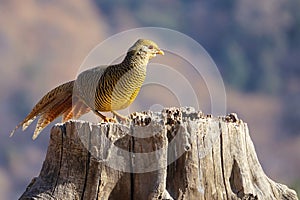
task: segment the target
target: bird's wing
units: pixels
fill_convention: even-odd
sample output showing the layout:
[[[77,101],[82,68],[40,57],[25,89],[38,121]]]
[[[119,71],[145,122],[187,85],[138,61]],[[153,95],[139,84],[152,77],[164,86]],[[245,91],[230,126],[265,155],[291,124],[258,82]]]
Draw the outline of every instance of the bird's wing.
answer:
[[[79,94],[75,96],[80,96],[85,103],[90,107],[94,107],[94,103],[96,91],[99,86],[99,81],[104,73],[107,67],[108,66],[100,66],[87,70],[80,73],[75,81],[75,85],[74,92]]]

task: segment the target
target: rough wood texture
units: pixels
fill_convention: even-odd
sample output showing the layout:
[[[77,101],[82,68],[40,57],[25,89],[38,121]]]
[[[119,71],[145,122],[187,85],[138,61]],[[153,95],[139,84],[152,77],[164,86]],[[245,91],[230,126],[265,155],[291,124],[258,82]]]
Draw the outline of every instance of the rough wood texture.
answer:
[[[39,176],[33,179],[20,199],[184,199],[188,200],[193,199],[207,200],[216,199],[258,199],[262,200],[285,199],[297,200],[297,196],[295,192],[284,185],[276,183],[265,175],[256,155],[254,147],[249,134],[247,124],[238,119],[234,113],[224,117],[214,118],[195,111],[191,108],[172,108],[164,110],[160,113],[136,113],[131,115],[132,120],[131,124],[107,124],[93,125],[87,122],[73,121],[54,126],[51,132],[50,141],[46,158]]]

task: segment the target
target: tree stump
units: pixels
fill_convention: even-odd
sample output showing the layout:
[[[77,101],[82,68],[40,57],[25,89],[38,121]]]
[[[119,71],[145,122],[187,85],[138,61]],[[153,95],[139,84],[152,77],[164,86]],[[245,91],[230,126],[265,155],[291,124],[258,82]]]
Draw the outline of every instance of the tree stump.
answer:
[[[54,126],[51,131],[50,140],[46,157],[39,175],[33,179],[20,199],[140,199],[195,199],[205,200],[218,199],[222,200],[229,199],[258,199],[262,200],[285,199],[297,200],[296,192],[283,185],[275,182],[266,176],[258,160],[249,132],[247,125],[234,114],[220,117],[205,116],[202,112],[198,112],[191,108],[170,108],[157,113],[149,112],[131,114],[131,121],[125,124],[113,123],[103,123],[97,125],[81,121],[70,121],[64,124]]]

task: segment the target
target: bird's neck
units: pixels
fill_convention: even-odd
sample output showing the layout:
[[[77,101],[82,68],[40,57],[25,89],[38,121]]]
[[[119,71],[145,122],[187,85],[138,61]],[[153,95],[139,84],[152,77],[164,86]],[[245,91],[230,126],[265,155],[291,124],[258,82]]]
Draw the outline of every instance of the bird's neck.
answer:
[[[148,59],[143,57],[143,56],[135,54],[131,52],[128,52],[122,63],[125,65],[123,66],[128,66],[132,68],[146,67],[146,66],[148,63]]]

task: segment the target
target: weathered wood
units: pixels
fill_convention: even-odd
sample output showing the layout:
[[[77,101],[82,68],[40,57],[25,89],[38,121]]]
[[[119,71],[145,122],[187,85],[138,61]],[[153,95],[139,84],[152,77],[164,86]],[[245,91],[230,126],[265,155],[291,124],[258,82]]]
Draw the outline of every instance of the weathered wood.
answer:
[[[136,113],[131,115],[132,120],[130,124],[117,124],[107,123],[96,125],[80,121],[71,121],[61,125],[57,125],[52,128],[48,150],[40,175],[33,179],[20,199],[198,199],[202,200],[219,199],[260,199],[264,200],[273,199],[287,199],[296,200],[297,196],[295,192],[284,185],[274,182],[266,176],[257,158],[254,147],[249,134],[247,124],[238,119],[234,113],[224,117],[218,117],[204,116],[202,112],[197,112],[190,108],[170,108],[158,113]]]

